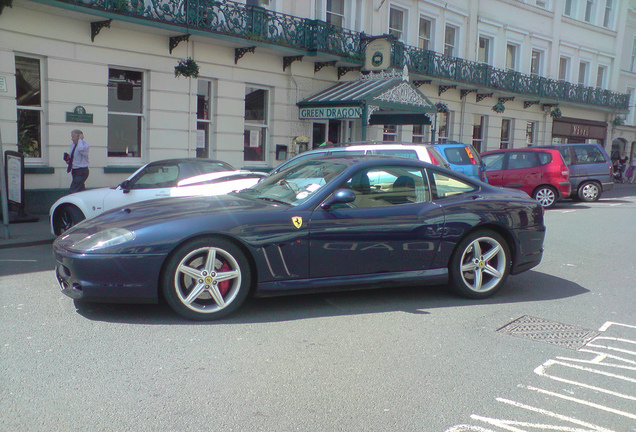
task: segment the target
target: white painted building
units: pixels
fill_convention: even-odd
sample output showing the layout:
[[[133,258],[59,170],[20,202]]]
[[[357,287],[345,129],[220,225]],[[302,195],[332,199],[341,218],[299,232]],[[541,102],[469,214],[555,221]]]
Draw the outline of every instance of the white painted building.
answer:
[[[3,150],[21,150],[25,155],[26,207],[45,213],[54,198],[66,192],[71,179],[61,155],[70,149],[70,130],[81,129],[91,146],[89,188],[115,185],[147,161],[175,157],[206,157],[223,160],[237,167],[269,170],[297,150],[293,138],[307,136],[309,148],[328,140],[341,142],[368,139],[429,141],[432,137],[473,143],[482,150],[503,147],[522,147],[562,141],[599,141],[610,151],[613,143],[630,152],[636,141],[634,106],[636,83],[636,2],[632,0],[526,0],[420,0],[258,0],[233,3],[208,0],[15,0],[0,13],[0,135]],[[365,125],[365,118],[300,118],[298,103],[338,82],[360,80],[364,50],[353,54],[349,47],[366,44],[365,35],[376,36],[391,33],[402,43],[392,43],[392,66],[399,71],[406,62],[410,81],[432,102],[443,102],[449,110],[432,116],[432,125]],[[200,66],[198,78],[175,77],[175,65],[189,56]],[[568,82],[565,98],[553,97]],[[432,73],[419,64],[437,65]],[[551,115],[557,107],[563,116]]]

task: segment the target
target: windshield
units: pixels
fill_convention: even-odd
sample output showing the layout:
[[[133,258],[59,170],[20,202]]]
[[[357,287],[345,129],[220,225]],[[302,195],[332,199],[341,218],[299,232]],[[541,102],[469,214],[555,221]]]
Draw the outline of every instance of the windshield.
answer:
[[[253,187],[237,192],[239,195],[296,206],[307,200],[316,192],[330,182],[348,167],[345,165],[323,161],[307,160],[278,173],[265,178]]]

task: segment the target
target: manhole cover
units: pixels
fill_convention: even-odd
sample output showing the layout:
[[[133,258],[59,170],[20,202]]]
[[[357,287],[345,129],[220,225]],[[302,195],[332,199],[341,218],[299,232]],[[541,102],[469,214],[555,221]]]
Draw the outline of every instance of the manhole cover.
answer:
[[[548,343],[562,347],[575,350],[580,348],[600,334],[595,331],[531,316],[524,315],[500,328],[496,331],[514,336]]]

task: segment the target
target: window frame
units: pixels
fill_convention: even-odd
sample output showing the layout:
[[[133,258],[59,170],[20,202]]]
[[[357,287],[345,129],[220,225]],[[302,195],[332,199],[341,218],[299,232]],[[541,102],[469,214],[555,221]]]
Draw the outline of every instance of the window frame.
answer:
[[[577,83],[580,85],[587,86],[587,85],[589,81],[589,76],[590,62],[582,60],[581,60],[579,64],[578,77]]]
[[[265,92],[263,107],[263,119],[261,123],[259,120],[248,120],[246,114],[247,110],[244,109],[244,149],[247,147],[253,148],[251,142],[252,132],[258,132],[260,143],[259,147],[261,152],[260,159],[246,159],[244,151],[243,162],[258,165],[267,165],[269,158],[269,143],[270,139],[269,134],[270,130],[271,110],[271,103],[272,97],[270,88],[257,84],[245,83],[244,106],[245,108],[247,103],[246,97],[248,89],[252,89],[252,93],[259,90]],[[248,131],[250,132],[250,141],[246,143],[245,138]],[[249,143],[249,146],[245,145]]]
[[[325,21],[333,25],[343,28],[347,25],[346,14],[346,0],[330,0],[333,1],[338,1],[342,6],[342,14],[335,11],[329,9],[329,0],[325,0]],[[330,21],[330,16],[337,17],[340,22],[340,24]]]
[[[511,148],[514,141],[513,136],[514,126],[513,128],[514,120],[511,118],[502,118],[502,121],[500,137],[500,149]]]
[[[530,75],[542,76],[543,72],[543,67],[545,51],[538,48],[532,48],[531,52],[530,71]]]
[[[428,50],[433,50],[434,46],[435,22],[432,18],[424,15],[420,15],[418,23],[418,48]],[[428,35],[424,35],[425,37],[422,36],[422,21],[428,22]],[[426,44],[426,47],[422,46]]]
[[[407,10],[394,5],[390,5],[389,10],[387,27],[388,29],[388,33],[394,35],[397,40],[404,42],[408,42],[405,37],[408,31],[407,26],[408,19],[407,18]],[[400,20],[401,28],[393,27],[391,26],[394,24],[393,19],[393,12],[400,13],[401,15]]]
[[[46,122],[47,106],[46,101],[48,100],[45,83],[47,82],[45,74],[46,72],[45,65],[46,57],[34,55],[24,53],[14,52],[14,68],[16,76],[16,95],[15,99],[16,109],[16,132],[18,149],[22,149],[21,138],[22,133],[20,129],[20,112],[38,113],[37,117],[39,122],[37,136],[37,150],[40,156],[34,156],[23,153],[25,156],[25,164],[43,164],[48,154],[47,148],[44,144],[44,137],[48,136]],[[18,58],[22,58],[30,60],[36,60],[38,64],[39,91],[40,95],[38,105],[19,105],[17,88],[18,82],[17,78],[18,74]],[[33,142],[33,134],[25,134],[24,139],[28,140],[30,135]]]
[[[197,102],[196,123],[197,137],[195,151],[197,158],[210,158],[210,155],[212,147],[212,142],[214,118],[213,106],[214,94],[213,95],[214,84],[211,79],[197,79]],[[207,83],[207,100],[203,100],[207,105],[207,117],[199,117],[200,109],[201,97],[206,98],[205,94],[200,93],[200,84]],[[198,131],[203,130],[204,132],[204,151],[200,151]],[[198,127],[204,127],[201,129]]]
[[[443,52],[445,56],[450,57],[459,57],[459,46],[458,48],[459,32],[460,28],[458,26],[450,24],[446,24],[444,28],[444,48]],[[449,30],[452,30],[452,37],[453,39],[451,44],[448,39],[449,34]]]
[[[506,50],[505,67],[507,70],[518,71],[519,58],[520,46],[519,44],[508,41],[506,45]],[[510,48],[514,48],[511,54]]]
[[[116,111],[111,109],[110,100],[107,101],[107,143],[106,145],[107,159],[109,163],[126,164],[136,165],[146,157],[146,152],[145,141],[147,122],[147,93],[146,89],[147,83],[147,72],[140,69],[116,65],[108,65],[108,79],[107,86],[110,87],[111,81],[110,75],[112,70],[118,70],[126,72],[137,73],[141,74],[140,102],[141,106],[139,112],[125,111]],[[128,152],[124,155],[111,155],[111,150],[109,147],[110,141],[111,127],[110,116],[131,117],[138,119],[138,129],[137,133],[138,137],[137,147],[139,155],[135,156]]]
[[[561,56],[559,59],[558,79],[562,81],[567,81],[569,80],[570,72],[571,58],[566,56]]]

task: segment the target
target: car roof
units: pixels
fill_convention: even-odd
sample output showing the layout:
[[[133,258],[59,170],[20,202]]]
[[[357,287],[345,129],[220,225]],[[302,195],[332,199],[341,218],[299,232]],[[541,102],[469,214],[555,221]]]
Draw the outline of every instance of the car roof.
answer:
[[[532,146],[534,147],[518,148],[514,148],[498,149],[488,150],[481,153],[482,156],[487,154],[498,153],[505,153],[514,151],[517,152],[525,152],[548,151],[559,151],[552,148],[541,146]]]

